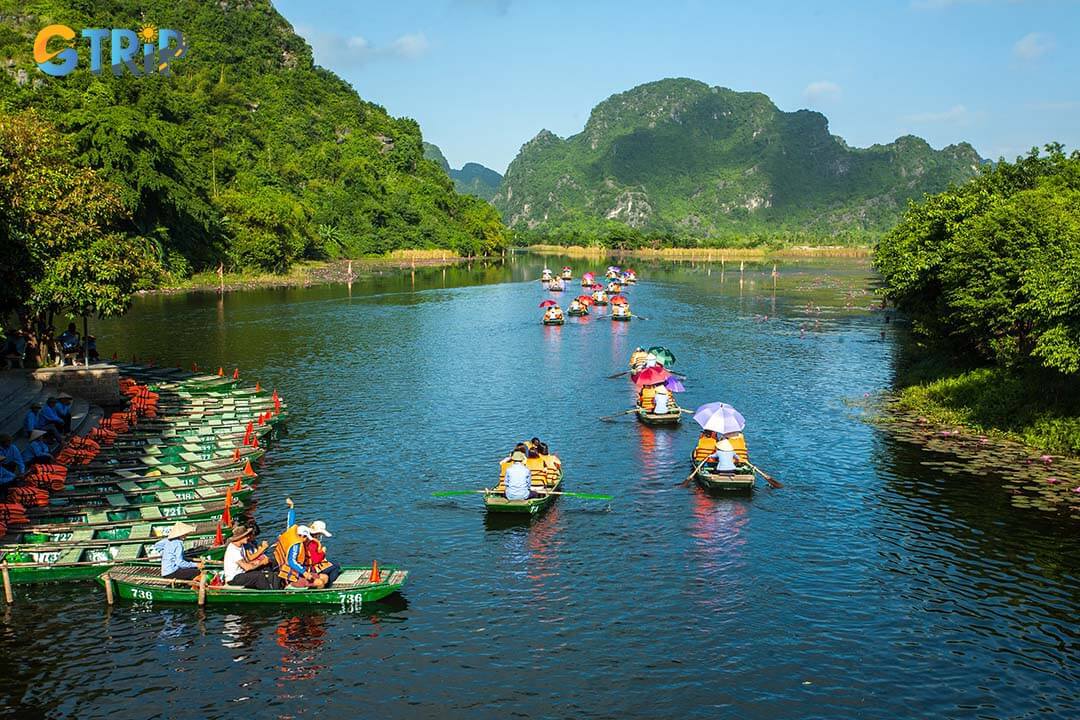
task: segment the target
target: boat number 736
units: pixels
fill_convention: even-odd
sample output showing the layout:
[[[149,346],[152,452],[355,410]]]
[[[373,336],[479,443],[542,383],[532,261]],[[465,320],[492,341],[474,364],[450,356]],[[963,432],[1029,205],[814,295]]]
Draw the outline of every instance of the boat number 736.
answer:
[[[362,604],[362,593],[351,593],[349,594],[343,594],[340,599],[342,612],[357,612],[361,610]]]
[[[152,601],[154,596],[151,591],[137,588],[133,588],[132,592],[133,598],[137,600],[141,600]]]

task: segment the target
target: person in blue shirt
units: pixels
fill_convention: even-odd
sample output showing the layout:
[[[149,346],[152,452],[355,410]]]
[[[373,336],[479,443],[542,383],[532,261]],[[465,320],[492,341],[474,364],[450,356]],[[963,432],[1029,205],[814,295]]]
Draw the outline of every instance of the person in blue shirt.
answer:
[[[71,414],[73,398],[69,393],[61,393],[57,398],[57,402],[54,410],[61,420],[62,424],[62,429],[65,434],[70,433],[72,418]]]
[[[58,340],[63,354],[78,353],[81,351],[81,339],[76,329],[75,323],[70,323],[66,331],[59,336]]]
[[[718,444],[716,449],[708,458],[710,464],[715,462],[715,465],[711,465],[711,471],[721,473],[734,473],[738,466],[742,461],[734,450],[732,443],[727,438],[723,438]]]
[[[38,414],[37,429],[45,431],[51,435],[59,442],[63,442],[62,428],[63,430],[63,422],[56,410],[57,400],[55,397],[49,397],[46,404]]]
[[[202,560],[198,563],[189,561],[184,558],[183,538],[194,532],[196,528],[179,520],[169,531],[166,537],[161,539],[153,546],[152,551],[159,554],[161,558],[161,574],[162,578],[192,581],[199,577],[202,570]]]
[[[524,500],[537,495],[531,490],[532,478],[532,473],[525,464],[526,458],[525,454],[517,449],[511,456],[511,465],[507,468],[505,476],[505,497],[509,500]]]
[[[23,452],[23,460],[26,465],[32,465],[36,463],[54,463],[55,459],[51,453],[49,446],[41,439],[47,434],[42,430],[34,430],[30,435],[30,442]]]
[[[25,462],[21,452],[13,443],[11,436],[3,433],[0,437],[0,466],[17,475],[21,475],[25,473]]]

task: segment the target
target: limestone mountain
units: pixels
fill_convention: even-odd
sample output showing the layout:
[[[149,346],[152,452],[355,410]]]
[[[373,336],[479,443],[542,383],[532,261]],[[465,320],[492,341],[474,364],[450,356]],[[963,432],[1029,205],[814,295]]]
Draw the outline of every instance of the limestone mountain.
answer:
[[[664,79],[617,94],[595,106],[582,133],[563,139],[544,129],[524,146],[509,167],[493,202],[509,226],[546,232],[568,227],[591,227],[615,220],[635,228],[706,236],[752,231],[807,230],[822,232],[886,229],[896,221],[909,200],[974,176],[983,160],[969,144],[963,143],[935,150],[919,137],[904,136],[889,144],[854,149],[829,131],[826,116],[812,111],[781,112],[765,94],[735,91],[689,79]]]
[[[459,170],[452,169],[439,147],[426,141],[423,144],[424,157],[439,164],[453,180],[457,192],[471,195],[490,201],[500,186],[503,177],[498,173],[480,164],[471,162],[466,164]]]

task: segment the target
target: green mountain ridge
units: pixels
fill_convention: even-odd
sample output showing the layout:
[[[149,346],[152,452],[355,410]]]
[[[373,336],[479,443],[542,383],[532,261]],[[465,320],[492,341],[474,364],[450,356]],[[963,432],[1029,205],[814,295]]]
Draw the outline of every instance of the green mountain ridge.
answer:
[[[854,149],[829,132],[826,116],[812,111],[781,112],[764,93],[738,92],[681,77],[648,83],[608,98],[594,108],[582,132],[564,139],[544,129],[524,145],[508,169],[493,201],[510,227],[544,234],[577,229],[582,236],[612,220],[638,229],[709,237],[742,233],[798,230],[818,233],[879,232],[894,225],[909,201],[974,177],[983,161],[969,144],[962,143],[935,150],[919,137],[904,136],[889,144]]]
[[[391,117],[381,106],[361,99],[350,85],[331,72],[313,64],[311,48],[267,0],[111,0],[97,4],[77,0],[0,0],[0,112],[17,113],[32,109],[61,130],[74,146],[75,162],[93,168],[117,185],[131,219],[130,233],[153,241],[166,267],[177,275],[224,261],[227,266],[283,270],[295,259],[380,253],[401,248],[448,248],[469,256],[495,252],[506,244],[506,230],[489,204],[455,192],[452,183],[436,164],[424,159],[420,129],[413,119]],[[40,27],[58,22],[73,27],[171,27],[183,32],[190,49],[186,56],[173,64],[173,77],[90,74],[85,43],[79,46],[80,68],[63,78],[46,77],[32,62],[32,42]]]
[[[423,145],[425,158],[436,162],[453,179],[456,191],[460,193],[472,195],[490,201],[497,191],[502,181],[502,175],[478,163],[471,162],[467,163],[458,171],[450,167],[449,163],[438,146],[425,141]]]

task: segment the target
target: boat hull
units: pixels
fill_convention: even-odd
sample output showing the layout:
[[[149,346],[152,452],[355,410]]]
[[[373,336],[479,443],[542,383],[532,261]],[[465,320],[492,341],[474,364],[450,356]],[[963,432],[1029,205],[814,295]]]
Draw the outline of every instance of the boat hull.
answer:
[[[702,468],[695,477],[698,484],[705,489],[711,491],[734,492],[748,492],[753,490],[755,486],[754,472],[716,473]]]
[[[537,515],[549,508],[559,496],[555,495],[546,495],[536,498],[531,498],[523,500],[508,500],[501,494],[493,492],[485,495],[484,500],[485,507],[488,513],[510,514],[529,517]],[[562,475],[560,471],[559,476],[554,484],[546,489],[550,491],[557,491],[561,489]]]
[[[652,426],[667,425],[674,425],[681,422],[682,412],[678,411],[662,414],[653,413],[639,408],[636,414],[638,420],[644,424]]]

